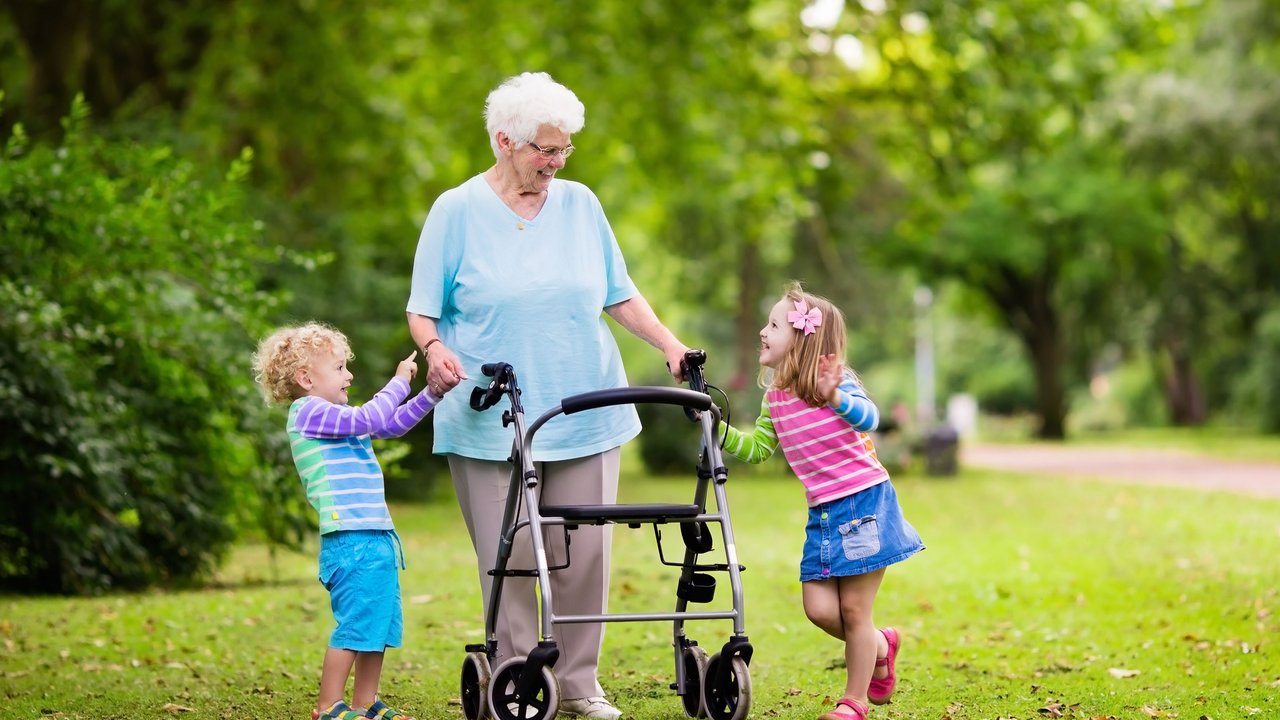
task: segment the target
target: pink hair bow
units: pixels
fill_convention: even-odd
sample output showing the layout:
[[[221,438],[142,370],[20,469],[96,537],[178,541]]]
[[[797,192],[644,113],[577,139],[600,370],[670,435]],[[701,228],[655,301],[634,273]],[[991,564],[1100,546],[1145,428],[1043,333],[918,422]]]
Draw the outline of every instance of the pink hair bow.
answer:
[[[796,309],[788,313],[787,320],[795,328],[801,330],[805,336],[813,333],[822,322],[822,313],[818,307],[809,308],[805,300],[798,300],[793,302]]]

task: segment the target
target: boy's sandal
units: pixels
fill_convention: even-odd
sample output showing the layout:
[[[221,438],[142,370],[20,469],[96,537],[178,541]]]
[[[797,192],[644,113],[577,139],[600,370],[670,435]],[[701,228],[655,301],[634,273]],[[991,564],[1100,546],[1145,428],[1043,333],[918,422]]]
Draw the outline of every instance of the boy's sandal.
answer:
[[[364,716],[354,710],[344,702],[340,700],[335,702],[323,711],[312,709],[312,720],[364,720]]]
[[[879,630],[885,637],[887,644],[887,650],[886,657],[877,659],[875,663],[876,667],[884,667],[888,670],[886,676],[882,678],[872,678],[868,687],[868,698],[871,703],[881,705],[888,703],[895,690],[896,682],[895,660],[901,645],[901,637],[897,630],[891,627],[887,627]]]
[[[867,706],[851,698],[845,697],[837,701],[835,709],[820,716],[817,720],[867,720],[869,709]]]
[[[391,708],[378,698],[368,709],[365,714],[365,718],[375,718],[381,720],[417,720],[410,716],[401,712]]]

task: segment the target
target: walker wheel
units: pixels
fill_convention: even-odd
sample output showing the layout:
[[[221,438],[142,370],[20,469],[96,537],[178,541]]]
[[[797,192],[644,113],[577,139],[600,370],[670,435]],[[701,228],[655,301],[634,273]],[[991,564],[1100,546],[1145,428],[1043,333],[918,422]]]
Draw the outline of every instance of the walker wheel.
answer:
[[[692,645],[684,648],[682,655],[685,685],[681,694],[681,699],[686,715],[691,718],[707,718],[707,713],[703,698],[704,688],[707,676],[708,657],[704,649],[696,645]]]
[[[467,654],[462,665],[460,682],[461,704],[466,720],[484,720],[489,718],[488,693],[491,677],[491,669],[486,653],[474,652]]]
[[[729,672],[724,679],[719,679],[720,665],[723,659],[720,653],[713,654],[707,664],[704,686],[704,699],[707,715],[714,720],[743,720],[749,713],[751,702],[751,687],[747,663],[740,657],[735,655],[730,658]]]
[[[506,659],[494,670],[488,690],[488,701],[489,711],[496,720],[550,720],[556,716],[559,706],[559,691],[558,684],[550,667],[544,666],[530,696],[520,697],[517,688],[526,668],[527,657],[519,656]]]

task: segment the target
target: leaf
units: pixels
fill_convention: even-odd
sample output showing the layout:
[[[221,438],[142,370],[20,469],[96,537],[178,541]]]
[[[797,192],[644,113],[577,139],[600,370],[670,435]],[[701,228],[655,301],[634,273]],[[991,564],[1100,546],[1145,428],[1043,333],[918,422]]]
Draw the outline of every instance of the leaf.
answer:
[[[193,709],[188,707],[179,705],[174,703],[167,703],[161,708],[165,711],[174,714],[189,712],[193,712]]]
[[[1140,670],[1135,670],[1119,668],[1110,668],[1108,671],[1110,675],[1116,678],[1127,678],[1134,677],[1140,674]]]
[[[1052,718],[1061,718],[1063,715],[1064,704],[1056,702],[1047,705],[1038,709],[1038,712],[1042,715]]]

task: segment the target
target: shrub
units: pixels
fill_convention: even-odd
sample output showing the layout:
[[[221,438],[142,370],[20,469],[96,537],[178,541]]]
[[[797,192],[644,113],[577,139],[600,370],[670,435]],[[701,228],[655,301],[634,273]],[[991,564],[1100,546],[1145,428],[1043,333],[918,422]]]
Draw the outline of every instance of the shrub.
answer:
[[[1245,371],[1240,376],[1234,387],[1235,405],[1241,409],[1255,426],[1267,433],[1280,433],[1280,374],[1276,369],[1280,361],[1280,310],[1272,310],[1263,316],[1258,322]]]
[[[248,355],[276,298],[257,289],[260,229],[245,218],[240,182],[249,167],[247,154],[224,177],[208,179],[165,147],[97,139],[85,129],[86,108],[77,101],[58,147],[29,146],[18,126],[0,159],[0,250],[6,259],[0,274],[0,465],[0,586],[23,591],[85,593],[195,579],[215,566],[241,527],[255,527],[275,541],[296,541],[306,524],[278,417],[261,403],[248,370]]]

